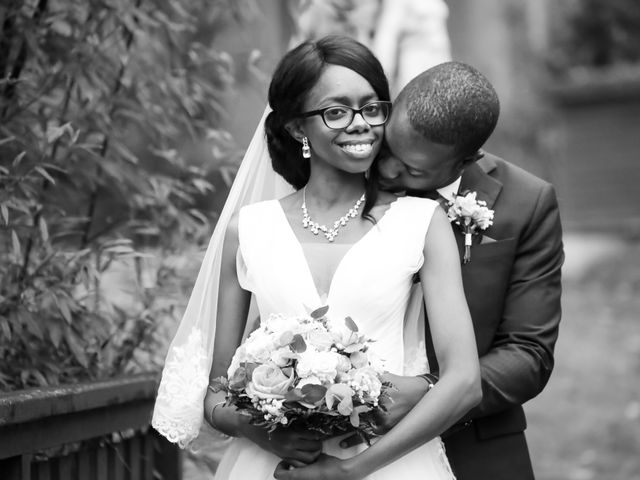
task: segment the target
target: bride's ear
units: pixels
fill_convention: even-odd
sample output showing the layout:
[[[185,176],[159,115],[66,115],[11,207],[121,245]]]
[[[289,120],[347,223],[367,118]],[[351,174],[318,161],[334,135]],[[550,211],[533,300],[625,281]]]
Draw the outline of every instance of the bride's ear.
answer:
[[[297,141],[301,143],[303,138],[305,134],[301,126],[300,122],[296,120],[292,120],[285,125],[285,128],[290,135]]]

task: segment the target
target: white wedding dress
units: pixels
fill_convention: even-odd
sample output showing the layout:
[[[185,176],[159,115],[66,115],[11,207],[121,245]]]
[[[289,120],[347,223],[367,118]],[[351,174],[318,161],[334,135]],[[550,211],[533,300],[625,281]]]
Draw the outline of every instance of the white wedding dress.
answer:
[[[398,374],[416,374],[416,363],[426,370],[424,350],[416,362],[416,354],[420,349],[410,352],[405,351],[404,322],[414,275],[422,266],[424,241],[431,217],[438,203],[427,199],[404,197],[393,202],[379,221],[358,241],[349,247],[334,249],[341,256],[340,260],[332,259],[335,270],[327,283],[326,297],[318,288],[314,278],[321,278],[322,274],[311,270],[310,265],[319,266],[322,262],[308,262],[304,249],[292,229],[278,200],[270,200],[242,207],[239,214],[238,274],[241,285],[255,295],[261,318],[266,318],[270,314],[303,315],[324,304],[329,305],[329,317],[336,318],[351,316],[362,331],[374,341],[372,348],[385,362],[386,370]],[[454,478],[445,454],[442,442],[436,438],[369,476],[371,480],[419,479],[424,480],[449,480]],[[270,479],[280,459],[247,440],[239,438],[232,441],[218,468],[216,479],[227,480]],[[361,445],[347,449],[339,447],[339,438],[326,441],[322,449],[327,454],[343,458],[352,457],[367,446]],[[331,249],[339,245],[327,244],[327,264],[331,265]]]

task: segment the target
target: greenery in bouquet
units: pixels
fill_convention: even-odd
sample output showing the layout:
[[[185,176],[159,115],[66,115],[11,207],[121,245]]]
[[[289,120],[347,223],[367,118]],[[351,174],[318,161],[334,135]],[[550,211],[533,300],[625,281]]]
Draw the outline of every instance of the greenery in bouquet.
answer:
[[[226,395],[226,404],[234,406],[242,413],[251,416],[253,423],[269,430],[295,425],[329,435],[355,431],[368,442],[373,433],[374,415],[385,411],[383,399],[391,392],[392,385],[382,380],[383,362],[370,351],[371,340],[367,339],[350,317],[338,321],[327,316],[328,306],[324,306],[303,317],[288,317],[281,315],[272,315],[261,324],[236,351],[226,377],[215,379],[209,387],[215,392],[224,391]]]

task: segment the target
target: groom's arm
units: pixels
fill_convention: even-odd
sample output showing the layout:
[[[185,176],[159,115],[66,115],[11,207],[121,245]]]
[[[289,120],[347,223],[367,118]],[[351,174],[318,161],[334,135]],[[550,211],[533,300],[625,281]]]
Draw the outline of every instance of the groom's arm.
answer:
[[[558,205],[553,187],[547,184],[541,190],[527,225],[519,242],[511,275],[509,289],[506,295],[504,311],[491,349],[480,358],[483,398],[482,402],[468,413],[460,422],[488,415],[522,404],[537,395],[546,385],[554,365],[553,351],[558,332],[558,327],[561,315],[560,299],[561,291],[561,268],[563,261],[562,233]],[[429,382],[419,377],[398,377],[391,380],[397,386],[391,396],[393,401],[387,405],[388,413],[378,418],[379,434],[387,431],[412,408],[429,389]]]
[[[506,295],[503,315],[490,350],[480,358],[483,398],[480,404],[471,410],[460,422],[498,412],[523,403],[540,393],[549,379],[554,363],[553,353],[561,315],[561,268],[564,258],[559,210],[555,193],[552,185],[546,184],[541,190],[527,225],[519,241],[511,274],[509,290]],[[387,407],[388,413],[380,416],[378,433],[385,433],[416,404],[429,389],[429,383],[420,377],[397,377],[390,381],[397,386]]]
[[[539,194],[537,203],[519,241],[505,301],[503,315],[490,350],[480,358],[483,393],[483,401],[468,413],[463,420],[489,415],[523,403],[539,394],[547,383],[554,365],[553,355],[561,314],[561,268],[564,258],[561,226],[557,200],[553,187],[547,183]]]

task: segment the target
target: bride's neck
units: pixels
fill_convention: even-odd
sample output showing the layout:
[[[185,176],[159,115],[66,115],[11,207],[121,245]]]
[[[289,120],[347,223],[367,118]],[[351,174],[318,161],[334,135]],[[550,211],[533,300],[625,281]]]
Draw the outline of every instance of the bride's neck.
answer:
[[[315,203],[320,206],[329,207],[346,203],[353,203],[354,199],[358,198],[365,192],[365,177],[361,174],[355,175],[345,175],[338,178],[328,178],[327,176],[317,177],[312,176],[306,186],[306,193],[307,199],[312,198]]]

